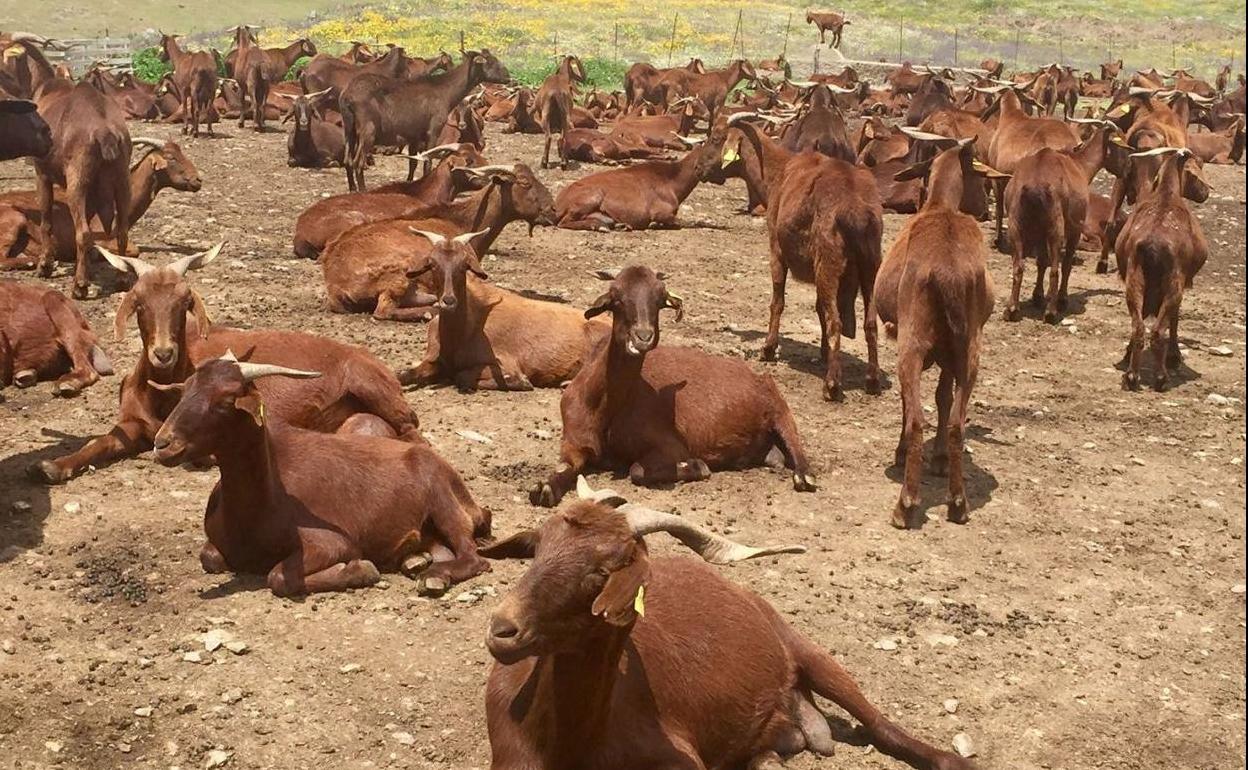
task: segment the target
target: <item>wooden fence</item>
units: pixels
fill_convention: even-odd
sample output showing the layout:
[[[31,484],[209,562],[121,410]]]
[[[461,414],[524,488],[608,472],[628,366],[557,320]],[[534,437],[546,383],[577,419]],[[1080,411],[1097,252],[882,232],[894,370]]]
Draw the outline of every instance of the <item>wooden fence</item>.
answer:
[[[130,38],[112,37],[89,39],[58,39],[58,41],[70,46],[69,50],[61,51],[49,48],[44,52],[52,64],[67,63],[76,75],[81,75],[93,62],[101,62],[113,67],[127,68],[131,65],[132,47]]]

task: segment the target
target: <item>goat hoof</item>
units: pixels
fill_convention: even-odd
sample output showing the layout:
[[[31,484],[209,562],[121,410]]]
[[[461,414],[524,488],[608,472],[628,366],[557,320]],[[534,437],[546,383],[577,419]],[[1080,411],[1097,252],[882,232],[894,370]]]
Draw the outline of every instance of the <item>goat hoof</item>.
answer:
[[[37,374],[35,370],[31,369],[25,369],[14,374],[13,384],[20,388],[27,388],[36,384],[37,380]]]
[[[844,401],[844,392],[842,386],[838,384],[829,383],[825,383],[823,390],[823,396],[825,400],[838,403]]]
[[[760,355],[761,360],[766,361],[777,361],[777,348],[773,345],[769,346],[764,346]]]
[[[877,396],[881,394],[882,390],[881,381],[877,378],[868,378],[865,385],[865,390],[867,394]]]
[[[29,468],[28,473],[29,478],[34,482],[52,485],[61,484],[68,480],[69,474],[50,461],[43,460],[36,463]]]
[[[1045,311],[1044,318],[1045,323],[1052,325],[1057,325],[1061,317],[1057,312]]]
[[[1154,379],[1152,386],[1154,391],[1160,393],[1165,391],[1168,386],[1167,378],[1163,376],[1159,376]]]
[[[1016,322],[1020,320],[1020,312],[1017,307],[1011,308],[1007,307],[1003,313],[1003,319],[1007,322]]]
[[[72,297],[77,300],[86,300],[89,295],[89,286],[86,284],[75,284],[72,289]]]
[[[1108,273],[1108,263],[1106,262],[1099,261],[1096,265],[1095,270],[1096,274],[1104,274]]]
[[[1123,375],[1122,382],[1122,386],[1124,390],[1134,391],[1138,391],[1139,387],[1139,379],[1138,375],[1128,372]]]
[[[969,517],[967,509],[967,502],[964,496],[958,496],[948,501],[947,520],[952,523],[961,524],[965,524],[969,521]]]
[[[903,505],[899,502],[895,508],[891,520],[892,526],[898,529],[909,529],[912,510]]]
[[[933,456],[929,464],[931,474],[938,477],[948,477],[948,456]]]
[[[800,492],[814,492],[816,489],[816,482],[813,474],[795,472],[793,475],[794,490]]]
[[[422,596],[441,596],[449,589],[450,585],[448,581],[444,578],[431,576],[417,580],[417,593]]]
[[[533,489],[530,493],[530,503],[536,506],[551,508],[555,506],[557,502],[557,497],[553,489],[549,483],[542,483]]]
[[[1167,355],[1165,363],[1167,368],[1170,370],[1176,370],[1181,367],[1183,360],[1181,353],[1177,350],[1171,350]]]
[[[400,571],[405,575],[409,577],[413,577],[429,568],[433,562],[432,557],[427,553],[422,552],[408,556],[400,565]]]
[[[54,387],[53,391],[56,396],[67,398],[75,396],[79,394],[81,389],[77,384],[69,382],[58,382]]]

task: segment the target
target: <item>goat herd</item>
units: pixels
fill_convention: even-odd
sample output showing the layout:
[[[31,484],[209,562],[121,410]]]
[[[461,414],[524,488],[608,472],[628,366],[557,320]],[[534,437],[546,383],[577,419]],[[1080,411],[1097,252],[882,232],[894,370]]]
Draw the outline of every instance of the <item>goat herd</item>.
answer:
[[[206,571],[263,574],[277,596],[365,587],[396,570],[416,579],[420,593],[438,594],[489,569],[486,559],[531,558],[531,567],[493,613],[485,642],[495,660],[485,702],[495,768],[767,768],[800,751],[831,754],[833,738],[814,694],[845,707],[879,750],[920,768],[971,768],[970,760],[912,738],[875,708],[828,653],[795,633],[768,603],[692,560],[648,558],[644,536],[663,530],[714,565],[802,550],[794,546],[752,548],[585,482],[587,470],[621,470],[637,485],[667,485],[761,464],[789,467],[797,492],[817,485],[793,414],[776,384],[740,360],[659,342],[662,310],[681,318],[684,302],[659,272],[640,265],[602,273],[603,293],[582,311],[490,284],[480,258],[510,222],[593,231],[676,227],[681,204],[699,183],[743,179],[749,212],[767,217],[772,295],[763,359],[776,358],[787,277],[815,285],[826,400],[843,399],[840,337],[857,335],[856,299],[862,296],[868,393],[881,392],[877,325],[897,342],[903,425],[894,458],[905,474],[892,524],[916,527],[924,422],[919,375],[938,366],[935,470],[948,475],[948,519],[967,522],[962,437],[994,293],[980,221],[994,217],[999,246],[1013,255],[1013,278],[1003,318],[1017,322],[1026,258],[1036,260],[1035,304],[1052,324],[1064,314],[1077,246],[1115,255],[1131,322],[1122,385],[1137,389],[1145,362],[1159,391],[1179,362],[1177,328],[1182,295],[1206,260],[1206,241],[1188,203],[1208,197],[1202,164],[1238,162],[1244,146],[1244,85],[1148,71],[1120,80],[1121,61],[1104,65],[1098,78],[1055,65],[1002,80],[1002,65],[988,61],[960,87],[954,71],[902,66],[875,87],[850,69],[793,83],[784,61],[629,69],[622,93],[584,89],[585,68],[570,55],[537,90],[511,86],[507,67],[487,49],[424,59],[355,43],[341,58],[318,53],[310,40],[266,51],[242,25],[228,54],[185,51],[171,34],[160,45],[174,71],[154,87],[97,66],[76,81],[43,55],[54,42],[30,33],[0,33],[0,159],[32,158],[36,189],[0,194],[0,264],[51,274],[56,259],[74,261],[73,297],[87,298],[93,270],[114,270],[125,290],[114,323],[119,342],[134,317],[144,351],[122,383],[116,424],[77,451],[30,468],[35,481],[58,485],[89,469],[152,450],[160,464],[216,463],[221,477],[208,502],[201,562]],[[178,121],[192,138],[229,116],[263,131],[266,121],[290,121],[289,165],[345,168],[349,193],[320,199],[294,220],[293,253],[320,262],[331,312],[370,312],[378,321],[429,321],[427,353],[416,366],[394,373],[366,350],[303,332],[218,327],[188,277],[217,258],[222,245],[157,266],[138,255],[128,236],[161,189],[200,190],[200,173],[179,144],[131,136],[127,120]],[[476,503],[459,473],[424,441],[401,387],[435,385],[518,391],[564,386],[559,464],[529,492],[532,504],[554,508],[573,489],[579,498],[537,528],[492,541],[490,512]],[[3,280],[0,284],[0,386],[54,380],[57,395],[75,395],[113,367],[75,303],[53,288]],[[620,166],[582,176],[553,196],[529,166],[488,164],[482,122],[545,136],[541,166],[579,162]],[[378,153],[407,155],[407,179],[366,189],[365,174]],[[913,214],[884,255],[883,211]],[[1115,178],[1111,197],[1088,189],[1102,168]],[[282,78],[300,56],[313,57],[296,83]],[[1108,102],[1078,115],[1081,95]]]

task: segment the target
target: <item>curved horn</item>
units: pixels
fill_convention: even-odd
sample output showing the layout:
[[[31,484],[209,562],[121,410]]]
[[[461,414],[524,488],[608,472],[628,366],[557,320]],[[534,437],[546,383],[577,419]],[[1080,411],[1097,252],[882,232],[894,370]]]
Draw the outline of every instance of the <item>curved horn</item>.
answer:
[[[132,272],[139,277],[156,269],[152,265],[138,258],[121,256],[113,253],[96,243],[95,248],[97,252],[101,254],[111,266],[123,273]]]
[[[618,493],[613,490],[607,489],[593,490],[583,475],[578,475],[577,482],[577,494],[580,499],[605,504],[615,508],[626,503],[625,499]]]
[[[409,230],[414,233],[420,235],[428,240],[432,246],[436,247],[447,242],[447,238],[439,233],[419,229],[409,226]]]
[[[191,270],[198,270],[216,259],[224,245],[224,240],[216,244],[208,250],[185,256],[169,264],[168,268],[180,276]]]
[[[454,236],[451,240],[452,243],[463,245],[470,245],[472,240],[477,237],[490,232],[490,228],[486,228],[478,231],[465,233],[460,235]]]
[[[1162,89],[1140,87],[1136,86],[1131,86],[1127,92],[1131,96],[1152,95],[1157,93]]]
[[[921,141],[945,141],[951,138],[933,133],[925,132],[906,126],[897,126],[897,129],[910,138]]]
[[[1168,147],[1160,147],[1149,150],[1132,153],[1129,156],[1133,158],[1142,157],[1148,157],[1172,153],[1186,153],[1190,154],[1190,150],[1186,148]]]
[[[430,148],[417,154],[415,158],[419,160],[434,159],[440,158],[455,152],[461,151],[466,145],[462,143],[449,143]]]
[[[692,148],[700,144],[705,141],[706,137],[701,137],[694,139],[683,136],[673,131],[669,133],[683,143]]]
[[[131,141],[132,146],[146,146],[158,149],[162,149],[166,143],[161,140],[153,138],[139,136],[141,137],[133,137]]]
[[[1078,124],[1103,126],[1108,125],[1116,125],[1109,121],[1098,118],[1082,118],[1072,117],[1067,119],[1069,122]]]
[[[600,280],[609,281],[613,281],[618,276],[622,269],[617,267],[613,268],[601,269],[591,272],[592,276]]]
[[[805,546],[795,545],[757,548],[744,545],[711,532],[678,516],[627,503],[616,509],[625,515],[633,535],[639,538],[655,532],[665,532],[671,535],[712,564],[725,564],[772,555],[806,552]]]
[[[333,86],[321,90],[304,94],[305,97],[309,99],[316,99],[326,95],[333,91]]]
[[[255,363],[235,360],[234,362],[242,374],[244,381],[249,383],[261,377],[277,375],[303,379],[321,377],[321,372],[299,370],[272,364]]]
[[[490,173],[499,172],[503,172],[511,174],[515,174],[515,167],[503,164],[494,164],[485,166],[473,167],[465,167],[464,171],[475,175],[484,176]]]
[[[726,125],[730,126],[750,118],[755,118],[759,117],[758,112],[748,111],[733,113],[726,120]]]

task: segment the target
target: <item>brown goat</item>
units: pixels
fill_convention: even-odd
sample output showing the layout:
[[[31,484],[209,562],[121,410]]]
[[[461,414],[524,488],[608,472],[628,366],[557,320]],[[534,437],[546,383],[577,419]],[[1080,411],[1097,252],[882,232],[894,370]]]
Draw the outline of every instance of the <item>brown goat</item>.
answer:
[[[831,48],[840,49],[844,26],[853,23],[843,13],[807,11],[805,18],[807,24],[815,24],[819,31],[821,44],[826,42],[825,33],[832,32]]]
[[[969,517],[963,477],[963,434],[970,398],[977,378],[983,328],[993,312],[993,285],[988,269],[983,237],[975,220],[959,211],[964,184],[981,184],[984,171],[975,166],[973,140],[967,140],[906,171],[901,176],[926,176],[928,192],[922,211],[908,220],[880,267],[872,308],[898,343],[897,373],[902,395],[902,433],[895,455],[895,464],[904,466],[903,488],[891,521],[899,529],[918,525],[914,518],[919,502],[924,420],[919,387],[922,372],[935,363],[942,371],[936,393],[938,420],[934,469],[949,476],[948,520],[964,524]]]
[[[490,535],[490,513],[476,504],[459,474],[429,447],[369,435],[323,434],[267,418],[266,409],[274,400],[254,383],[263,378],[318,378],[320,374],[265,363],[241,362],[230,355],[203,362],[183,384],[159,385],[158,392],[182,395],[154,436],[154,458],[166,467],[214,456],[222,474],[208,501],[204,522],[207,539],[200,556],[204,571],[267,574],[267,585],[276,596],[346,590],[375,584],[380,570],[404,572],[418,579],[418,593],[439,595],[455,584],[491,569],[477,553],[474,538]],[[432,561],[430,551],[450,550],[449,561]]]
[[[562,135],[559,140],[561,157],[573,160],[611,165],[620,161],[632,159],[648,160],[660,158],[664,154],[661,149],[651,147],[639,139],[634,139],[627,133],[619,133],[605,134],[595,129],[585,129],[573,128]]]
[[[31,387],[40,381],[55,380],[54,394],[71,397],[113,371],[112,363],[75,303],[57,291],[39,286],[0,281],[0,389],[11,384],[21,388]]]
[[[602,320],[586,320],[580,311],[561,304],[527,298],[489,284],[471,242],[476,232],[447,238],[437,232],[421,232],[433,246],[424,257],[425,263],[408,274],[419,277],[437,300],[439,312],[429,328],[426,355],[415,368],[397,373],[401,384],[421,387],[438,382],[452,382],[461,389],[531,390],[535,387],[557,387],[574,377],[611,330]]]
[[[541,166],[542,170],[549,168],[549,158],[553,135],[557,133],[561,136],[572,128],[573,92],[576,84],[585,82],[584,66],[576,56],[564,56],[556,72],[544,80],[535,97],[535,105],[544,136],[544,148]],[[562,140],[557,147],[560,158],[560,167],[566,170],[568,159],[564,153]]]
[[[341,194],[318,200],[297,216],[293,237],[293,250],[297,257],[316,259],[329,242],[346,231],[359,225],[389,219],[423,215],[451,202],[455,194],[463,190],[471,178],[461,173],[454,173],[456,168],[479,165],[482,159],[473,146],[467,145],[448,145],[431,148],[419,157],[445,159],[433,171],[415,182],[387,185],[372,191]]]
[[[526,165],[520,164],[513,167],[483,167],[465,172],[484,180],[484,187],[418,219],[413,217],[372,222],[349,229],[329,243],[320,257],[330,310],[334,312],[355,312],[371,309],[378,320],[414,321],[426,319],[431,313],[428,300],[417,288],[410,274],[421,265],[429,247],[428,239],[412,231],[413,227],[452,236],[475,230],[471,242],[477,254],[484,254],[508,223],[522,219],[532,226],[553,223],[553,202],[549,192]]]
[[[548,507],[557,504],[586,466],[626,469],[634,484],[647,485],[706,480],[714,470],[737,469],[765,464],[792,467],[794,489],[812,492],[816,486],[791,411],[771,377],[754,373],[743,361],[710,355],[689,347],[659,346],[659,310],[673,308],[680,320],[684,302],[666,289],[662,275],[637,265],[617,273],[599,273],[611,285],[585,312],[586,319],[610,312],[614,320],[608,344],[599,347],[564,391],[561,403],[563,431],[559,465],[550,477],[530,491],[530,502]]]
[[[366,75],[380,75],[393,78],[405,78],[407,64],[404,50],[400,47],[393,47],[382,56],[366,61],[357,58],[354,62],[344,61],[343,57],[336,57],[325,54],[321,54],[313,58],[300,74],[300,81],[305,92],[311,92],[332,88],[334,93],[340,95],[355,78]],[[352,51],[358,50],[353,46]]]
[[[668,70],[661,75],[660,82],[669,86],[669,91],[693,98],[706,108],[710,125],[714,126],[719,111],[724,106],[728,93],[742,81],[756,82],[757,78],[753,65],[745,59],[735,59],[726,68],[699,73],[685,69]]]
[[[33,478],[46,483],[62,483],[92,466],[98,467],[151,449],[153,437],[178,400],[178,395],[152,386],[178,384],[190,376],[196,362],[219,356],[229,349],[288,365],[316,369],[326,375],[313,382],[279,381],[265,384],[261,389],[274,416],[291,425],[323,431],[335,431],[354,413],[370,412],[386,421],[401,440],[422,443],[415,417],[391,371],[367,351],[311,334],[270,330],[250,331],[211,327],[203,301],[187,283],[183,274],[210,263],[220,251],[220,244],[206,252],[189,255],[158,269],[138,258],[122,257],[97,249],[116,269],[138,276],[118,307],[115,329],[118,341],[124,340],[126,321],[136,314],[144,347],[134,369],[121,383],[119,418],[111,430],[69,455],[40,462],[30,470]],[[188,325],[188,312],[195,317]]]
[[[182,50],[174,35],[162,34],[159,44],[161,60],[173,66],[172,79],[179,95],[183,118],[183,133],[198,138],[200,122],[206,122],[209,134],[213,133],[213,122],[208,116],[218,89],[218,73],[214,55],[209,51],[190,52]]]
[[[781,140],[781,146],[792,153],[816,152],[851,163],[855,161],[856,155],[851,144],[844,116],[833,95],[837,93],[851,93],[853,89],[848,89],[820,84],[812,88],[807,107],[792,124],[787,127]]]
[[[627,503],[615,491],[591,489],[582,477],[577,483],[581,499],[548,518],[539,529],[522,531],[480,551],[489,558],[533,559],[533,563],[491,615],[485,644],[496,661],[486,687],[486,712],[494,770],[555,770],[693,768],[771,768],[803,750],[828,757],[835,746],[828,720],[814,704],[814,695],[828,698],[859,721],[868,741],[883,753],[925,770],[972,770],[972,763],[913,738],[867,700],[847,671],[825,650],[796,633],[764,599],[729,582],[701,562],[681,557],[650,558],[645,538],[660,531],[670,534],[711,564],[729,564],[755,558],[805,551],[799,546],[755,548],[736,543],[678,516]]]
[[[870,171],[836,159],[812,153],[793,155],[777,145],[737,114],[728,121],[739,126],[745,140],[741,144],[741,154],[751,153],[767,207],[772,291],[768,332],[762,351],[763,360],[776,360],[781,317],[785,303],[785,287],[790,271],[797,280],[815,284],[821,335],[820,352],[826,364],[823,393],[827,400],[842,401],[840,336],[856,337],[855,298],[861,293],[864,304],[864,330],[868,351],[867,392],[880,393],[876,328],[870,312],[874,282],[880,259],[883,219],[879,190]]]
[[[345,142],[342,127],[322,118],[320,104],[330,93],[330,89],[309,94],[289,97],[291,101],[289,111],[282,121],[294,120],[287,144],[289,167],[322,168],[332,165],[342,165],[345,155]]]
[[[631,110],[644,101],[662,105],[668,104],[674,96],[684,95],[672,93],[672,83],[664,79],[667,73],[682,70],[697,74],[705,74],[707,70],[701,60],[696,58],[691,60],[682,68],[657,68],[647,63],[639,62],[632,64],[626,72],[624,79],[624,109]]]
[[[39,112],[51,129],[52,151],[34,160],[40,216],[40,241],[51,244],[55,185],[65,188],[65,202],[74,224],[75,268],[72,296],[79,300],[88,294],[88,257],[92,243],[90,221],[93,214],[108,209],[113,215],[103,221],[104,231],[115,238],[120,250],[127,249],[130,200],[129,169],[132,147],[124,115],[117,104],[86,83],[73,84],[56,76],[38,47],[27,41],[13,44],[23,51],[18,56],[31,70]],[[55,252],[48,248],[39,266],[44,278],[51,274]],[[11,47],[3,54],[8,58]]]
[[[250,102],[250,112],[256,132],[263,132],[266,118],[266,106],[269,100],[269,93],[272,83],[280,79],[284,73],[275,74],[273,63],[264,49],[260,47],[247,25],[241,25],[235,28],[234,47],[236,54],[233,76],[240,86],[242,105],[237,124],[240,129],[245,126],[248,113],[248,102]]]
[[[1019,296],[1027,257],[1036,258],[1037,278],[1032,300],[1036,307],[1044,306],[1044,318],[1047,323],[1057,323],[1068,302],[1068,283],[1089,205],[1090,184],[1104,163],[1109,138],[1116,129],[1112,124],[1102,125],[1081,147],[1070,153],[1046,147],[1020,161],[1005,189],[1006,207],[1009,214],[1009,232],[1012,243],[1012,286],[1004,317],[1008,321],[1019,321]],[[1044,288],[1045,271],[1052,269],[1047,299]]]
[[[578,179],[560,191],[555,202],[557,227],[566,229],[606,231],[611,229],[642,230],[653,227],[676,228],[679,207],[713,165],[718,162],[722,141],[721,137],[706,140],[678,161],[653,160],[628,167],[598,172]]]
[[[1146,337],[1153,356],[1153,388],[1158,391],[1166,389],[1170,369],[1177,369],[1182,360],[1178,340],[1179,312],[1185,289],[1192,286],[1194,278],[1207,262],[1208,247],[1200,222],[1183,200],[1184,167],[1194,155],[1187,148],[1159,148],[1131,156],[1133,161],[1142,157],[1165,156],[1151,188],[1141,196],[1118,236],[1115,246],[1119,276],[1125,283],[1125,297],[1132,324],[1132,331],[1124,361],[1123,387],[1134,391],[1139,387],[1139,373]],[[1168,345],[1162,338],[1169,331]]]
[[[1236,165],[1242,161],[1245,148],[1245,122],[1242,115],[1232,127],[1220,132],[1209,132],[1189,133],[1187,141],[1188,147],[1193,151],[1194,155],[1204,162],[1222,165]]]
[[[73,254],[75,238],[74,222],[63,195],[55,196],[51,232],[53,240],[50,245],[42,240],[42,217],[36,191],[15,191],[0,194],[0,205],[19,213],[21,217],[0,223],[0,243],[13,243],[24,239],[30,244],[25,250],[29,257],[21,257],[17,254],[0,252],[0,268],[32,267],[37,257],[49,251],[65,259]],[[159,192],[167,188],[188,192],[198,192],[203,184],[198,170],[178,144],[140,137],[133,140],[133,145],[142,148],[129,175],[131,205],[128,216],[128,226],[133,228],[147,211]],[[102,225],[113,217],[111,208],[106,205],[94,213],[91,235],[95,242],[110,243]]]

